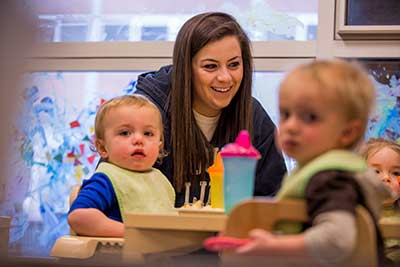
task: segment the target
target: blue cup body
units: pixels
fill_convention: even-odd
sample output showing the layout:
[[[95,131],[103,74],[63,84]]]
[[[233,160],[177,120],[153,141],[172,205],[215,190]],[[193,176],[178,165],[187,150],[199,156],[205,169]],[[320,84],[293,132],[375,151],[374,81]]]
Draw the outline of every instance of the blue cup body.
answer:
[[[224,178],[223,182],[224,194],[224,205],[225,213],[229,213],[234,206],[239,202],[246,199],[252,198],[254,189],[254,181],[255,171],[257,160],[256,158],[242,157],[223,157],[224,171]]]

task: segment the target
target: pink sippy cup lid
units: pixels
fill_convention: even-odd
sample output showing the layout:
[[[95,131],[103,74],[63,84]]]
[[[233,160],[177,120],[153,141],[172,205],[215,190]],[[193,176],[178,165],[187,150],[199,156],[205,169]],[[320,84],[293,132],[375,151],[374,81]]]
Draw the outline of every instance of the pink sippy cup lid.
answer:
[[[230,143],[226,145],[222,148],[220,153],[222,157],[239,157],[260,158],[260,153],[252,146],[250,136],[248,131],[246,130],[241,130],[238,135],[234,143]]]

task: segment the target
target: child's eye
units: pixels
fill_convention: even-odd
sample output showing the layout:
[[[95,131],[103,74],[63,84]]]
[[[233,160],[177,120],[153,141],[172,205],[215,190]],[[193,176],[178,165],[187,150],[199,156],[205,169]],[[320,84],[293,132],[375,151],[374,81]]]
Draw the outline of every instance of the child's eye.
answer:
[[[154,136],[154,133],[150,131],[148,131],[144,132],[144,135],[147,136],[151,137]]]
[[[378,174],[381,172],[377,169],[374,169],[375,173]]]
[[[393,175],[396,177],[400,176],[400,171],[395,171],[394,170]]]
[[[303,116],[303,120],[306,122],[314,122],[318,120],[318,116],[314,113],[305,113]]]
[[[120,136],[129,136],[131,132],[127,130],[123,130],[118,133]]]
[[[280,110],[280,120],[282,121],[286,120],[289,116],[289,112],[286,110]]]

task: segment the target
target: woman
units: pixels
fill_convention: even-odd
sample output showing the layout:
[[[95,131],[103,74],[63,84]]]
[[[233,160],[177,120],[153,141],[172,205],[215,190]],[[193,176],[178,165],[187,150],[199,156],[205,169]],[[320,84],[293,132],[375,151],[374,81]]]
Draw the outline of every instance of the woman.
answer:
[[[177,192],[175,206],[180,207],[184,203],[186,182],[190,182],[190,200],[200,197],[200,181],[210,181],[206,170],[213,162],[214,148],[220,148],[228,143],[233,142],[240,130],[246,129],[251,133],[253,145],[259,150],[262,156],[258,163],[256,171],[254,196],[273,195],[279,188],[286,169],[283,158],[274,145],[274,134],[275,126],[259,102],[251,96],[253,66],[249,39],[235,19],[226,13],[211,12],[197,15],[188,20],[181,28],[176,39],[173,54],[173,65],[162,67],[159,71],[146,73],[139,76],[136,86],[136,93],[145,95],[155,103],[161,110],[165,124],[165,148],[169,154],[158,167],[170,180]],[[204,197],[207,199],[208,191]]]

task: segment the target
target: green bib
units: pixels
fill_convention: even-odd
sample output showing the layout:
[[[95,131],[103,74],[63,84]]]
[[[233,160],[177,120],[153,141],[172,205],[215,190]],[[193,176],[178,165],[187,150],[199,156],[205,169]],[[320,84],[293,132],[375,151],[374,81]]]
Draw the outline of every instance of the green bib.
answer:
[[[175,196],[175,192],[172,186],[166,177],[158,170],[154,168],[147,172],[137,172],[127,170],[106,162],[101,162],[96,171],[98,173],[103,173],[108,176],[113,186],[118,202],[123,221],[125,221],[125,212],[170,213],[174,212]]]
[[[346,150],[332,150],[316,158],[301,168],[292,171],[291,175],[285,177],[281,187],[277,194],[277,199],[290,198],[299,198],[303,199],[305,196],[305,190],[311,178],[319,172],[327,170],[336,170],[354,172],[362,172],[367,169],[367,165],[365,161],[361,156]]]
[[[316,174],[322,171],[331,170],[337,170],[353,172],[363,172],[367,170],[367,165],[364,159],[357,154],[344,150],[332,150],[316,158],[301,168],[297,169],[294,169],[290,175],[285,176],[281,188],[276,195],[277,199],[284,199],[289,198],[300,199],[304,199],[306,188],[311,178]],[[302,228],[302,224],[287,222],[279,222],[276,227],[277,231],[289,234],[299,233]]]

